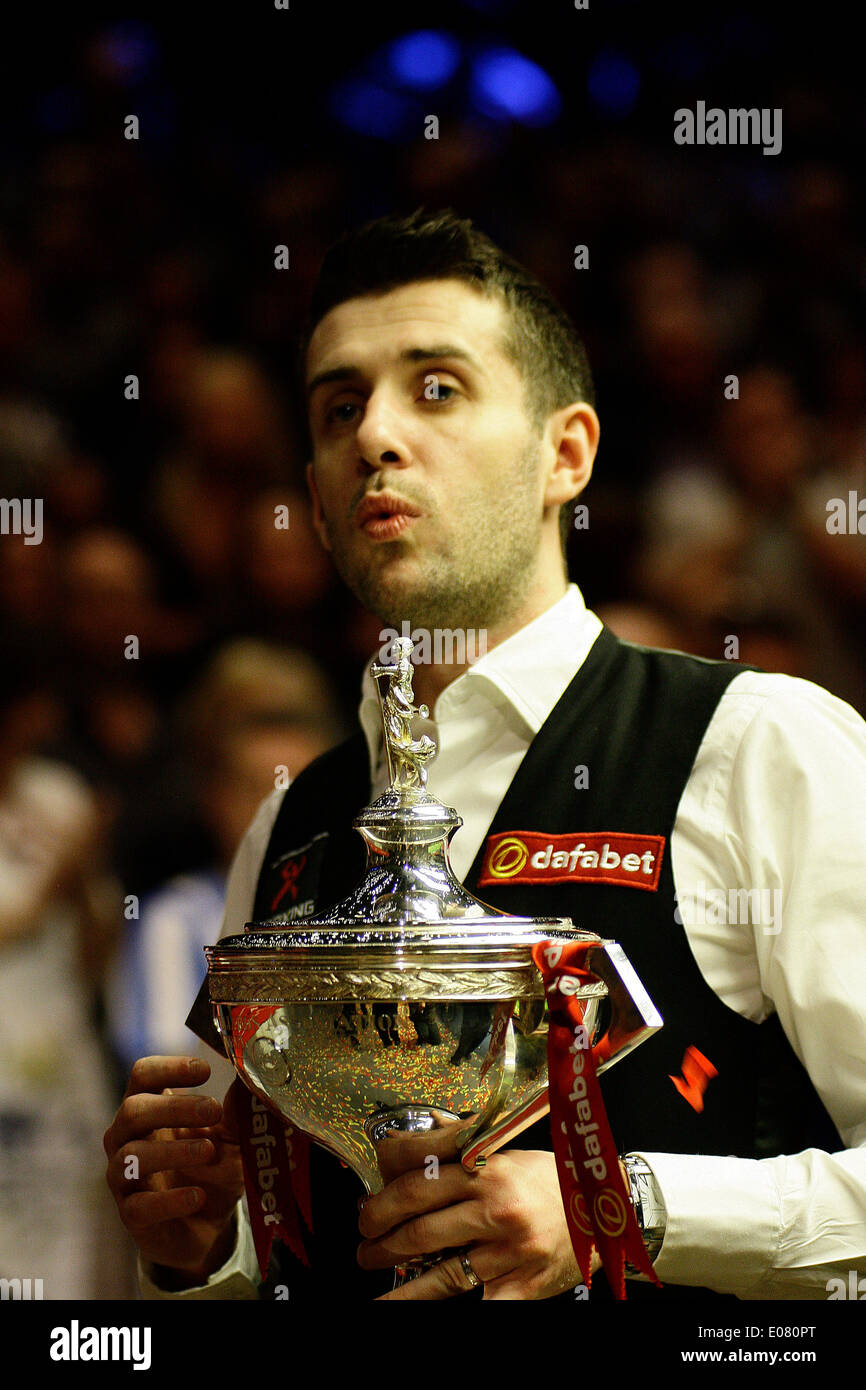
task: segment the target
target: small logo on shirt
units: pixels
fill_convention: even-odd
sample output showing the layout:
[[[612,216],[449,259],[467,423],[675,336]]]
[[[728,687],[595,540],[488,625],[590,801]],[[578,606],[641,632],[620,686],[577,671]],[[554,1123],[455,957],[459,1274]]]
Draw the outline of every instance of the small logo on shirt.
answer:
[[[555,835],[523,831],[503,833],[488,837],[478,886],[487,886],[508,881],[538,884],[568,882],[586,882],[605,883],[657,891],[666,837],[613,832],[573,833]]]
[[[281,855],[269,865],[272,896],[269,907],[270,914],[279,914],[281,918],[290,919],[312,915],[315,909],[315,897],[324,854],[328,839],[328,832],[322,832],[307,843]],[[302,892],[306,895],[301,899]]]

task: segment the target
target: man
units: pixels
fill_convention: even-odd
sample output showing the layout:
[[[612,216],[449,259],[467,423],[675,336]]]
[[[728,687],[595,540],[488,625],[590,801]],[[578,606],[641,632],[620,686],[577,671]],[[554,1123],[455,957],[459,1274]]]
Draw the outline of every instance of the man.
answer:
[[[421,215],[372,223],[329,252],[314,294],[304,359],[313,459],[307,473],[318,531],[348,586],[388,627],[485,633],[485,657],[417,666],[414,698],[429,705],[441,749],[429,777],[438,798],[457,807],[466,822],[452,845],[456,874],[494,906],[538,916],[566,914],[621,941],[666,1020],[663,1030],[604,1077],[604,1094],[650,1255],[667,1292],[698,1290],[755,1298],[827,1296],[829,1280],[866,1267],[866,958],[860,867],[866,847],[866,742],[863,723],[850,708],[810,683],[620,643],[587,609],[565,571],[561,524],[589,480],[599,435],[589,368],[573,327],[542,287],[465,221]],[[161,1093],[205,1080],[203,1063],[163,1058],[139,1062],[106,1143],[109,1184],[142,1254],[147,1297],[257,1297],[247,1224],[233,1211],[241,1183],[230,1119],[215,1100]],[[474,1175],[446,1163],[433,1183],[419,1170],[402,1175],[362,1206],[358,1261],[364,1271],[384,1271],[414,1254],[460,1249],[399,1293],[402,1298],[446,1298],[483,1283],[486,1298],[550,1298],[580,1282],[564,1218],[548,1132],[539,1124]],[[376,708],[368,677],[360,714],[363,734],[306,769],[285,795],[265,802],[238,851],[230,883],[225,930],[275,910],[276,864],[317,834],[325,857],[307,886],[319,911],[346,895],[361,871],[350,819],[385,783]],[[329,1240],[352,1226],[351,1185],[335,1163],[313,1173],[317,1255],[346,1296],[370,1296],[371,1284]],[[528,827],[541,841],[528,869],[497,879],[497,844]],[[288,1259],[282,1273],[292,1290],[314,1287]],[[129,1157],[139,1159],[139,1180],[123,1176]]]

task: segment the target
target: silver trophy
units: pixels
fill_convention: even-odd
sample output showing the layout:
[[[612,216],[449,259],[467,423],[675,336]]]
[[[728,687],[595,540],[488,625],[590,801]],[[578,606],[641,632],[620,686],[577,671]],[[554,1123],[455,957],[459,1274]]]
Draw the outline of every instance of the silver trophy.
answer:
[[[541,975],[530,952],[541,941],[589,943],[586,965],[595,978],[577,992],[592,1043],[606,1039],[601,1073],[658,1029],[662,1021],[619,944],[577,929],[569,918],[528,918],[501,913],[476,899],[457,881],[449,864],[449,842],[463,820],[428,793],[426,765],[437,749],[432,738],[412,736],[413,721],[428,710],[413,703],[411,640],[395,641],[396,664],[371,666],[379,689],[389,781],[384,793],[353,820],[367,848],[367,870],[356,890],[335,908],[299,922],[247,923],[243,932],[207,949],[209,995],[219,1033],[240,1078],[263,1102],[353,1168],[370,1194],[408,1167],[423,1167],[430,1157],[460,1161],[469,1170],[547,1111],[547,1009]],[[398,1272],[398,1280],[416,1275],[418,1266]]]

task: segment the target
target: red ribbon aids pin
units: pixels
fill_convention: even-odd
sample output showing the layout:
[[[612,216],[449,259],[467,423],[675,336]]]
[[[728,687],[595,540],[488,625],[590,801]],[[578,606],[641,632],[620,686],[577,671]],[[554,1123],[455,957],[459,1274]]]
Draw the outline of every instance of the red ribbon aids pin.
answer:
[[[686,1049],[681,1066],[683,1077],[669,1076],[678,1091],[694,1110],[699,1113],[703,1111],[704,1105],[703,1097],[710,1080],[718,1074],[717,1069],[696,1047],[690,1045]]]

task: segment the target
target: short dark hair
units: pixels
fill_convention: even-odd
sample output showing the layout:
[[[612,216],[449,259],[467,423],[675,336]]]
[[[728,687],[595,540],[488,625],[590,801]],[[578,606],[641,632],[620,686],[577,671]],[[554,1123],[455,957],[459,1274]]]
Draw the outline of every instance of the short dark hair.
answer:
[[[468,219],[461,219],[450,208],[431,215],[421,208],[407,216],[392,215],[376,219],[343,235],[327,252],[314,288],[299,347],[299,372],[303,384],[308,345],[318,323],[330,310],[346,300],[370,294],[382,294],[416,281],[428,279],[460,279],[489,297],[498,296],[504,304],[510,321],[502,346],[520,371],[525,384],[527,406],[535,428],[541,430],[551,413],[578,400],[595,406],[595,391],[585,347],[571,319],[547,288]],[[560,509],[560,532],[564,550],[571,525],[573,500]]]

